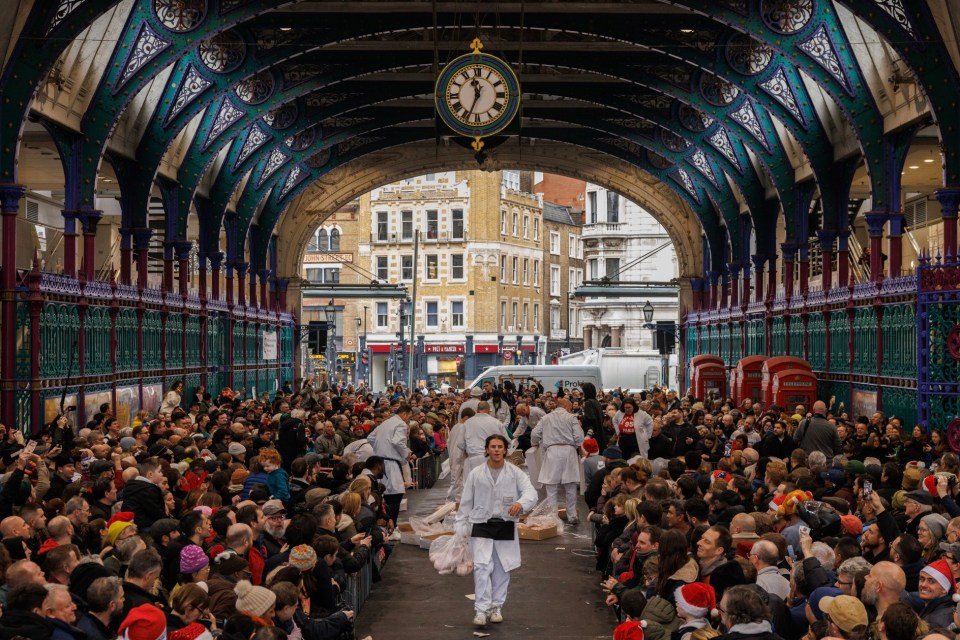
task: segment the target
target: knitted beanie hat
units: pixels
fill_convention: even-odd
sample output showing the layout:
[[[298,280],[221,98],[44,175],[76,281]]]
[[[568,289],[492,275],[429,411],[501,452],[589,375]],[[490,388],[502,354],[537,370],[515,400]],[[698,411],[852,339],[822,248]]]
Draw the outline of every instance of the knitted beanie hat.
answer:
[[[240,485],[244,483],[244,482],[250,474],[248,470],[240,468],[233,471],[230,478],[230,485]]]
[[[237,595],[236,609],[241,612],[253,615],[259,617],[263,617],[270,609],[274,604],[276,600],[276,595],[271,591],[263,587],[255,586],[248,580],[241,580],[236,585],[234,590]]]
[[[675,598],[677,606],[685,612],[693,616],[702,618],[715,617],[718,613],[716,606],[716,597],[714,588],[704,583],[694,582],[678,587],[675,591]]]
[[[228,576],[232,575],[249,567],[248,561],[234,551],[228,550],[218,554],[214,560],[214,570],[218,573]]]
[[[119,636],[125,640],[165,640],[167,635],[166,630],[166,618],[162,610],[150,604],[143,604],[130,610],[118,629]]]
[[[290,551],[289,560],[289,564],[302,572],[308,571],[314,568],[317,563],[317,554],[313,547],[303,544],[295,547]]]
[[[111,545],[116,543],[117,539],[123,530],[134,525],[131,522],[117,521],[108,526],[108,538]]]
[[[200,546],[194,544],[190,544],[183,547],[180,554],[180,573],[191,574],[197,572],[209,565],[210,561],[206,554]]]

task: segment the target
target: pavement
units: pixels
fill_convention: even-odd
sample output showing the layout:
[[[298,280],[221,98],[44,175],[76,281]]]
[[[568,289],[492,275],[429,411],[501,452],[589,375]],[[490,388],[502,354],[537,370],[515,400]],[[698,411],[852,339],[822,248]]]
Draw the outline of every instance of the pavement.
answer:
[[[426,551],[414,546],[397,544],[383,572],[383,580],[375,585],[356,621],[356,637],[377,640],[442,640],[479,637],[474,632],[489,634],[490,639],[547,638],[561,640],[610,639],[617,622],[613,611],[604,604],[590,538],[589,524],[581,523],[577,527],[567,527],[561,536],[542,541],[521,541],[522,566],[511,573],[511,581],[506,605],[503,610],[504,622],[479,628],[472,625],[473,602],[465,596],[473,593],[473,577],[440,576],[434,569]],[[411,515],[426,516],[443,503],[448,483],[442,482],[432,489],[408,492],[408,511],[401,514],[401,522]],[[581,499],[581,517],[587,509]]]

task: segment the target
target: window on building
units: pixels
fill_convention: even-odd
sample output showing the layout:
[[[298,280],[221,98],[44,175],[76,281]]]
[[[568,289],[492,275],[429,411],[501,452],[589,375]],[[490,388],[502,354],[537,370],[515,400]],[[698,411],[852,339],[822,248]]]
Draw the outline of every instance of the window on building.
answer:
[[[451,228],[452,238],[456,239],[460,239],[464,238],[464,213],[462,209],[452,209],[451,214]]]
[[[500,231],[501,235],[507,235],[507,210],[501,210],[501,218]]]
[[[327,230],[323,228],[319,228],[317,234],[317,243],[318,251],[329,251],[329,242]]]
[[[529,238],[530,228],[530,219],[529,215],[524,215],[523,220],[523,238]]]
[[[619,194],[613,191],[607,191],[607,216],[606,221],[609,223],[618,223],[619,221],[620,198]]]
[[[435,254],[427,254],[425,266],[426,267],[425,278],[431,280],[435,280],[439,277],[438,272],[438,256]]]
[[[591,259],[587,261],[589,272],[589,276],[590,280],[597,280],[599,276],[598,273],[598,259]]]
[[[401,257],[401,280],[406,281],[412,281],[414,277],[414,273],[413,256],[405,255]]]
[[[560,328],[560,306],[551,306],[550,313],[550,329],[552,330]]]
[[[401,239],[406,240],[411,240],[413,237],[413,211],[401,211]]]
[[[513,302],[511,306],[512,314],[511,316],[512,320],[511,326],[516,330],[518,326],[518,302]]]
[[[512,217],[512,233],[516,238],[519,234],[519,213],[516,211],[514,211]]]
[[[521,319],[521,323],[520,328],[528,327],[528,320],[529,304],[524,302],[523,307],[523,313]]]
[[[389,322],[388,303],[386,302],[377,302],[376,311],[377,328],[386,328]]]
[[[326,283],[338,284],[340,281],[340,268],[336,267],[332,267],[330,268],[325,268],[323,271],[323,282]]]
[[[577,257],[577,244],[578,244],[576,235],[572,234],[568,234],[568,257],[575,258]]]
[[[439,226],[438,210],[429,210],[426,212],[427,224],[426,234],[428,239],[434,239],[438,238]]]
[[[335,252],[340,250],[340,246],[341,234],[338,229],[331,229],[329,236],[329,250]]]
[[[464,325],[464,302],[455,300],[450,302],[451,308],[451,319],[452,327],[457,328],[462,328]]]
[[[500,264],[500,279],[501,283],[505,283],[507,281],[506,274],[507,257],[502,254]]]
[[[561,273],[559,265],[551,265],[550,295],[553,296],[559,296],[561,289]]]
[[[435,328],[439,326],[438,311],[438,302],[434,301],[426,302],[426,325],[429,327]]]
[[[534,260],[533,271],[533,287],[540,287],[540,260]]]
[[[594,224],[598,222],[597,199],[597,191],[592,191],[587,193],[587,206],[589,219],[589,223]]]
[[[550,231],[550,251],[551,255],[560,255],[560,236],[559,232]]]
[[[500,325],[502,331],[506,328],[506,301],[501,301],[500,310]]]
[[[464,267],[464,254],[453,254],[450,256],[451,260],[451,279],[461,280],[465,278]]]
[[[389,277],[388,266],[388,256],[376,256],[376,270],[377,278],[383,281],[387,281]]]
[[[533,331],[539,331],[540,327],[540,320],[539,316],[540,312],[540,307],[538,303],[534,303],[533,308]]]
[[[308,244],[307,251],[319,251],[319,229],[315,230],[315,231]]]
[[[387,241],[388,239],[389,224],[388,219],[388,212],[384,211],[380,211],[377,215],[377,240],[382,241]]]
[[[605,258],[605,276],[611,279],[618,280],[620,277],[619,273],[620,265],[620,258]]]
[[[572,291],[576,287],[575,272],[575,268],[568,268],[568,290]]]
[[[321,283],[323,276],[323,269],[317,268],[307,268],[306,271],[306,278],[309,282],[314,283]]]
[[[538,242],[540,238],[540,221],[538,217],[534,217],[533,224],[533,239]]]
[[[576,275],[575,282],[577,287],[582,286],[583,282],[583,276],[584,274],[583,269],[578,268],[576,271]]]
[[[511,267],[512,265],[511,273],[512,277],[511,280],[513,284],[518,284],[518,258],[514,256],[511,260]]]
[[[523,264],[523,268],[522,277],[524,286],[529,284],[529,259],[524,257]]]

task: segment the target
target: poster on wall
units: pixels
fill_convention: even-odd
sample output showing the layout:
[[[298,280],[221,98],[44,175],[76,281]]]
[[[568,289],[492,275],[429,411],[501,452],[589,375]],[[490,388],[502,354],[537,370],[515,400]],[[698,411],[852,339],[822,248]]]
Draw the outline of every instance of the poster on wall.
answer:
[[[858,390],[854,389],[851,393],[851,404],[853,405],[849,414],[853,417],[862,416],[870,416],[877,411],[877,391],[872,391]]]
[[[85,424],[91,420],[100,410],[100,406],[104,404],[108,404],[112,405],[112,394],[110,390],[104,390],[102,391],[86,392],[84,396],[84,415],[83,419]]]
[[[278,358],[278,331],[262,331],[262,357],[264,361],[277,360]]]
[[[130,425],[133,419],[140,410],[139,386],[129,386],[127,387],[118,387],[116,391],[117,405],[115,409],[115,414],[122,426]]]
[[[60,413],[61,399],[61,395],[45,398],[43,407],[44,419],[44,424],[47,425],[54,421]],[[75,407],[77,403],[77,394],[68,394],[65,398],[63,405],[66,408]],[[68,412],[67,414],[71,421],[71,423],[75,423],[75,412]]]
[[[143,385],[143,394],[142,409],[154,415],[159,409],[163,393],[163,389],[162,384],[155,384]]]

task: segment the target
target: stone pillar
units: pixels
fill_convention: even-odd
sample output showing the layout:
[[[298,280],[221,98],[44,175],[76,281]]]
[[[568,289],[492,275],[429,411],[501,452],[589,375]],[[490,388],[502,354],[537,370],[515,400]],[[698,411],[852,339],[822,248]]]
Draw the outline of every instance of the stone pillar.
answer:
[[[784,276],[785,298],[789,300],[793,296],[794,280],[794,261],[796,254],[796,246],[791,244],[784,243],[781,246],[784,264]]]
[[[764,301],[764,266],[768,258],[762,255],[755,255],[751,257],[754,268],[754,277],[756,285],[754,301],[758,303]]]
[[[102,216],[102,211],[88,210],[80,213],[83,230],[83,241],[84,245],[83,254],[84,272],[87,282],[95,281],[96,275],[96,234],[98,223]]]
[[[904,215],[899,212],[891,212],[889,216],[889,233],[888,237],[889,241],[889,277],[894,278],[901,276],[902,260],[902,238],[905,221]]]
[[[887,213],[874,211],[865,214],[865,219],[868,226],[870,239],[870,272],[871,280],[878,283],[883,280],[882,242],[884,226],[887,220]]]
[[[602,343],[602,334],[601,327],[597,325],[592,327],[593,335],[591,341],[595,348],[599,348]]]
[[[799,291],[801,296],[807,296],[809,289],[809,246],[805,243],[798,245],[799,283]]]
[[[131,284],[132,262],[133,230],[122,228],[120,230],[121,237],[120,250],[120,280],[121,284],[129,286]]]
[[[821,286],[824,293],[829,292],[832,287],[832,268],[833,244],[837,234],[831,231],[821,231],[817,233],[820,246],[822,259],[821,263],[822,267],[822,275]]]
[[[622,330],[622,326],[612,326],[611,329],[611,346],[614,347],[618,347],[618,348],[622,346],[621,341]]]
[[[134,243],[137,259],[138,277],[137,286],[140,291],[148,287],[149,251],[149,246],[152,235],[151,229],[147,228],[139,228],[133,230],[134,236]]]
[[[189,272],[189,255],[192,248],[192,242],[184,241],[179,241],[175,243],[175,249],[178,266],[179,293],[182,298],[186,298],[188,294]]]
[[[740,265],[735,263],[728,264],[729,279],[728,283],[729,295],[729,308],[735,308],[739,307],[739,281]],[[724,297],[726,301],[727,292],[725,290]]]
[[[941,206],[941,213],[943,221],[943,233],[944,253],[948,258],[957,256],[958,245],[957,236],[958,212],[960,209],[960,188],[946,188],[935,191],[936,196]]]
[[[220,296],[220,276],[221,266],[225,255],[221,252],[212,252],[208,257],[210,264],[211,276],[211,297],[216,300],[219,300]]]
[[[19,333],[16,326],[17,248],[16,233],[19,204],[25,193],[25,187],[13,184],[0,185],[0,230],[2,230],[2,268],[0,272],[0,284],[2,288],[0,295],[0,315],[4,329],[2,333],[2,365],[3,369],[0,373],[0,417],[10,430],[23,428],[15,422],[15,403],[17,337]]]
[[[586,325],[582,327],[583,332],[583,336],[584,350],[593,348],[591,339],[592,337],[592,328]]]

